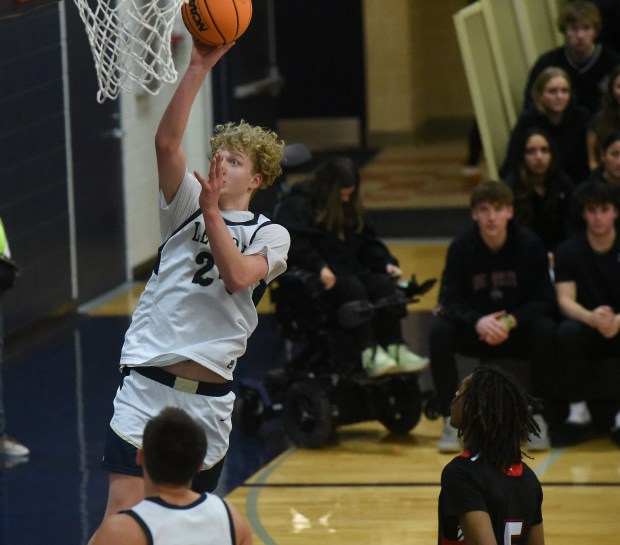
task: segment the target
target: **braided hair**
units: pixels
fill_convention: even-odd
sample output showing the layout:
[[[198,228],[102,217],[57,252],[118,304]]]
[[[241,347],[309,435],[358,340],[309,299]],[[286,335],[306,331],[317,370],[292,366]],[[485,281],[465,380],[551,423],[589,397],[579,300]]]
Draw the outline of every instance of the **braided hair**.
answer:
[[[521,384],[512,375],[500,368],[492,365],[481,365],[474,370],[472,378],[464,392],[463,415],[459,433],[463,438],[465,448],[471,452],[479,454],[480,458],[493,466],[505,468],[520,462],[524,454],[520,445],[532,434],[539,435],[540,429],[533,417],[531,409],[541,410],[540,402],[528,394]]]

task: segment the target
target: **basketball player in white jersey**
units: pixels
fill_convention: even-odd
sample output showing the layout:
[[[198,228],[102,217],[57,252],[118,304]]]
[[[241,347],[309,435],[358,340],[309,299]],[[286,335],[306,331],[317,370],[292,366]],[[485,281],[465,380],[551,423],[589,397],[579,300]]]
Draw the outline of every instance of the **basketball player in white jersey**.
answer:
[[[228,447],[234,398],[231,383],[237,360],[245,352],[247,340],[257,325],[256,305],[270,281],[285,270],[290,237],[284,228],[248,211],[249,202],[254,192],[271,184],[280,173],[284,144],[273,132],[243,123],[217,126],[211,142],[211,166],[207,177],[187,169],[181,143],[192,105],[208,72],[232,45],[215,48],[194,43],[188,67],[160,122],[155,139],[160,192],[160,221],[163,241],[154,270],[139,301],[125,338],[120,363],[124,378],[114,400],[114,409],[104,453],[103,467],[110,472],[107,515],[129,508],[143,498],[142,469],[135,461],[146,422],[167,406],[182,407],[203,425],[209,441],[202,470],[194,477],[193,486],[196,491],[213,491],[216,487]]]
[[[193,492],[190,487],[193,475],[202,464],[207,447],[206,437],[201,426],[184,411],[177,408],[168,407],[147,423],[144,431],[143,446],[137,453],[139,463],[144,467],[144,479],[145,499],[127,511],[106,517],[88,545],[101,545],[113,543],[128,545],[170,545],[174,543],[188,543],[206,545],[252,545],[252,535],[247,523],[233,506],[213,494]]]

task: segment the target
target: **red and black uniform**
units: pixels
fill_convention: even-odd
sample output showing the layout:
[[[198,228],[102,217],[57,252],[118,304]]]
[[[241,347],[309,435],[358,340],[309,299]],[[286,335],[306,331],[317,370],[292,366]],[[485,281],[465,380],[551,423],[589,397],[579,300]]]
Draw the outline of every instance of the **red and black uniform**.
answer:
[[[439,501],[439,528],[438,545],[466,545],[458,520],[459,516],[472,511],[483,511],[489,514],[498,545],[521,545],[527,543],[531,527],[542,523],[542,506],[543,496],[542,487],[535,473],[523,462],[504,468],[498,468],[490,465],[478,456],[466,451],[459,456],[453,459],[442,471]]]

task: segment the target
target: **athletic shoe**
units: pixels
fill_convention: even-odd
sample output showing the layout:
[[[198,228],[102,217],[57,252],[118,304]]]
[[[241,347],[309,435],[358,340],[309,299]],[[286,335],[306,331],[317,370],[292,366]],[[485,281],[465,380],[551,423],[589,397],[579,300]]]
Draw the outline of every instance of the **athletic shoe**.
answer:
[[[7,435],[3,435],[0,439],[0,455],[5,456],[10,456],[21,457],[28,456],[30,451],[27,447],[18,442],[13,438]]]
[[[398,371],[398,366],[395,360],[391,358],[381,346],[375,345],[376,346],[366,348],[362,352],[362,364],[369,377],[373,378],[396,372]]]
[[[29,456],[0,456],[0,469],[11,469],[17,466],[29,461]]]
[[[545,420],[541,414],[534,414],[533,417],[540,429],[540,436],[533,434],[529,436],[526,442],[526,449],[529,451],[542,451],[549,450],[551,446],[548,433],[548,427]]]
[[[399,371],[411,373],[418,372],[428,367],[430,361],[428,358],[419,356],[413,352],[404,344],[392,344],[387,347],[387,354],[398,363]]]
[[[445,417],[443,431],[438,443],[438,451],[441,453],[457,453],[461,452],[462,448],[461,440],[458,436],[458,430],[451,425],[449,417]]]

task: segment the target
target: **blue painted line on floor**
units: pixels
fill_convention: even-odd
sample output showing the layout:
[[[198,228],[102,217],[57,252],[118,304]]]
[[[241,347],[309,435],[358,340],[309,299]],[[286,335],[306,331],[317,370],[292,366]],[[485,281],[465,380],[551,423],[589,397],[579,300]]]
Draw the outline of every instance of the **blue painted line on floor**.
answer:
[[[262,524],[258,512],[258,503],[261,486],[250,489],[246,500],[246,506],[247,518],[250,525],[255,534],[263,541],[265,545],[277,545],[277,544]],[[297,448],[293,447],[283,454],[276,461],[260,472],[256,479],[256,483],[264,484],[268,478],[277,468],[297,451]]]
[[[552,464],[556,462],[565,452],[565,448],[556,448],[558,449],[553,449],[551,453],[534,471],[538,478],[541,479],[544,474],[549,468]]]

